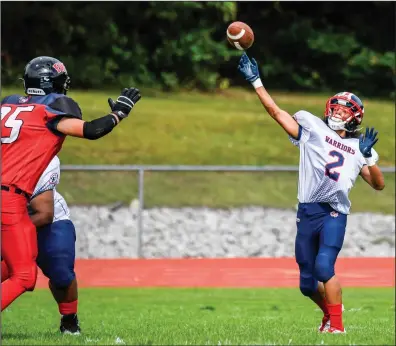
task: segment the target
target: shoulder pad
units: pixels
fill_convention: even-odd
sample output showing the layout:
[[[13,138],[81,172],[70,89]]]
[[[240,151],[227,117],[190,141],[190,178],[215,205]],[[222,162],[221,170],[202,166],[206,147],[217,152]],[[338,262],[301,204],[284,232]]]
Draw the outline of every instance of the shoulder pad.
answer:
[[[79,106],[75,101],[68,97],[61,95],[63,96],[57,98],[49,104],[49,107],[59,112],[61,112],[61,114],[75,118],[82,119],[82,114],[81,110]]]
[[[29,97],[16,94],[14,94],[4,97],[4,98],[1,102],[1,104],[17,104],[24,103],[29,99],[27,98]]]

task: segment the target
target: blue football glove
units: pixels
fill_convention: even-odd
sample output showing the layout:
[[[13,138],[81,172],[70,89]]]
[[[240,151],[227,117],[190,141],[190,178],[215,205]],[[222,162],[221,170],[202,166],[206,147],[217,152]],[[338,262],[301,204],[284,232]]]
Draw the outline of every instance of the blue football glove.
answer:
[[[366,132],[365,135],[361,134],[359,138],[359,147],[361,154],[362,152],[363,157],[368,158],[372,156],[371,150],[373,146],[377,143],[378,139],[376,137],[378,133],[379,132],[374,132],[374,128],[370,128],[372,129],[370,131],[369,128],[366,128]]]
[[[253,57],[251,61],[250,60],[246,53],[244,53],[241,57],[239,62],[238,69],[244,77],[248,82],[252,83],[258,79],[260,78],[259,71],[259,69],[256,61]]]

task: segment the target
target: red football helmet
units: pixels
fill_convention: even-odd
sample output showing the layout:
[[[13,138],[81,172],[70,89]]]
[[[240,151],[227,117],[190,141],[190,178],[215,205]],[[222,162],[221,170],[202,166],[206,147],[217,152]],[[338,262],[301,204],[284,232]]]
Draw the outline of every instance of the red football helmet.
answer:
[[[354,132],[358,130],[358,126],[360,125],[363,119],[364,111],[364,106],[361,100],[357,96],[352,93],[348,92],[341,92],[333,96],[328,100],[326,104],[325,115],[325,122],[331,129],[336,130],[344,130],[348,132]],[[342,117],[336,114],[338,109],[342,109],[344,114]]]

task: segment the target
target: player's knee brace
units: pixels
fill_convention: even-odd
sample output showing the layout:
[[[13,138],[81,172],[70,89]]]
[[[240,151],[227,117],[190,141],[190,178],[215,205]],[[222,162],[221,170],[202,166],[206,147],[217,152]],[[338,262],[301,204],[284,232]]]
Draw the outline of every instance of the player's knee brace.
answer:
[[[74,279],[75,277],[75,272],[67,267],[63,266],[52,267],[51,269],[47,274],[47,276],[51,282],[51,283],[54,287],[62,289],[68,287]]]
[[[319,253],[316,259],[315,263],[315,267],[314,274],[317,280],[318,280],[325,283],[332,278],[335,274],[334,267],[335,261],[327,254],[323,253]]]
[[[303,295],[306,296],[310,297],[311,296],[317,291],[317,282],[312,276],[310,277],[304,277],[300,275],[300,290]]]

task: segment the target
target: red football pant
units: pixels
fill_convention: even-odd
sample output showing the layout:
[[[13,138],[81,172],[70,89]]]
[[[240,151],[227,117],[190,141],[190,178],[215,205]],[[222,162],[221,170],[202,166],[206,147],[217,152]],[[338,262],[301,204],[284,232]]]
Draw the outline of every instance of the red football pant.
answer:
[[[1,312],[18,297],[26,291],[32,291],[35,287],[37,276],[37,267],[36,263],[37,251],[37,240],[36,229],[31,221],[27,211],[27,199],[23,196],[10,191],[1,190],[1,257],[5,262],[9,272],[9,278],[1,283]]]
[[[9,278],[9,275],[8,268],[4,260],[2,260],[1,263],[1,282],[2,282]]]

